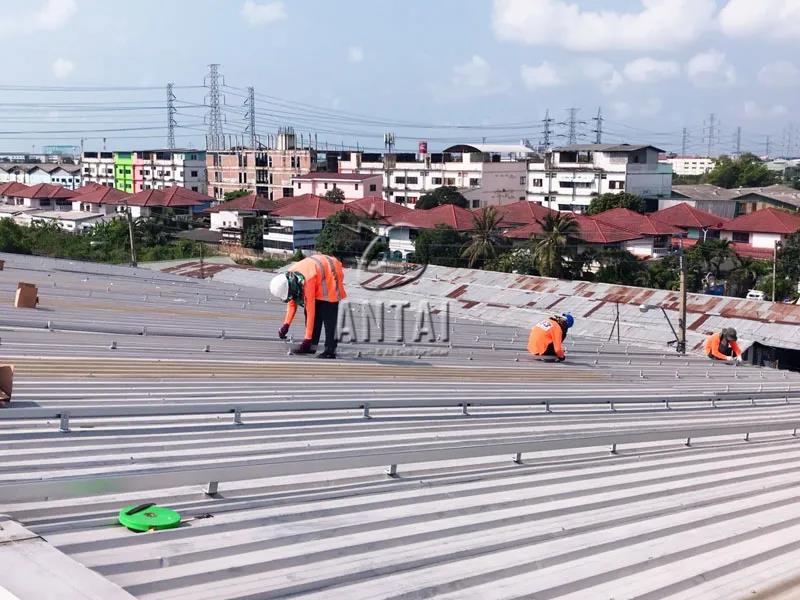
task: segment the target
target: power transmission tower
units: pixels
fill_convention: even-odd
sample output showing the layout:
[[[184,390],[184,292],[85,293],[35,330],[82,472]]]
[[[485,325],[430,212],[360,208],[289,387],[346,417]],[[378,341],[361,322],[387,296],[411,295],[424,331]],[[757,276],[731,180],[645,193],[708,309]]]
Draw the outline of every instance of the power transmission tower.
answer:
[[[687,156],[688,135],[688,131],[685,126],[682,131],[681,156]]]
[[[771,144],[771,140],[769,135],[766,136],[765,147],[765,158],[769,160],[770,154]]]
[[[715,113],[711,113],[709,117],[709,123],[706,129],[707,135],[707,156],[710,157],[712,156],[712,151],[714,147],[718,133],[718,124]]]
[[[248,87],[248,97],[245,99],[244,103],[247,108],[246,117],[248,124],[245,131],[249,133],[250,137],[250,149],[256,149],[257,139],[256,141],[255,118],[255,104],[254,87]]]
[[[585,121],[579,121],[577,118],[578,108],[569,108],[567,111],[569,115],[568,120],[563,122],[559,122],[558,124],[567,128],[567,134],[565,134],[568,145],[573,145],[577,143],[578,134],[578,126],[587,124]]]
[[[595,128],[591,131],[596,134],[595,137],[595,144],[602,144],[602,134],[603,132],[602,128],[602,124],[604,119],[602,115],[601,109],[602,108],[598,107],[597,116],[592,118],[595,123]]]
[[[741,156],[741,126],[737,126],[735,137],[735,153],[737,157]]]
[[[205,84],[208,89],[206,100],[209,111],[207,119],[208,131],[207,149],[212,150],[219,150],[223,149],[224,143],[224,137],[220,104],[220,94],[219,90],[220,76],[218,70],[220,64],[209,64],[209,73],[205,79]]]
[[[547,108],[544,119],[541,121],[543,125],[543,129],[542,133],[543,135],[542,144],[545,150],[549,150],[551,147],[551,139],[553,134],[552,127],[554,119],[550,117],[549,112]]]
[[[794,134],[794,128],[793,124],[789,124],[786,128],[784,132],[784,158],[791,158],[793,153],[793,148],[794,144],[793,140]]]
[[[176,122],[175,118],[176,110],[174,103],[176,98],[173,92],[173,83],[171,82],[167,84],[166,91],[168,121],[167,144],[167,148],[174,149],[176,145],[175,142],[175,130]]]

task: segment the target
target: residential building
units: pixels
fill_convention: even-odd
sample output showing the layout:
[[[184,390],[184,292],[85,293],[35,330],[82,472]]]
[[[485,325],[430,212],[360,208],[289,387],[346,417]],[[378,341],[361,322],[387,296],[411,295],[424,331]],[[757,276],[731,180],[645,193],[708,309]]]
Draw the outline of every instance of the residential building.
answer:
[[[152,150],[105,152],[84,152],[82,156],[83,183],[98,183],[102,185],[110,186],[131,194],[151,189],[161,189],[177,186],[184,187],[194,192],[205,194],[207,190],[206,159],[206,152],[202,150],[184,149],[169,149],[165,150]]]
[[[296,195],[292,185],[292,178],[317,170],[318,153],[315,149],[308,147],[297,147],[296,136],[293,132],[281,132],[276,137],[276,147],[272,149],[255,149],[235,148],[217,151],[207,151],[206,164],[208,176],[208,193],[217,200],[222,200],[225,193],[243,189],[271,200],[275,200]]]
[[[783,185],[777,184],[769,186],[754,188],[737,188],[735,198],[737,216],[747,214],[771,207],[792,211],[800,211],[800,190]]]
[[[680,203],[671,207],[660,210],[652,214],[652,218],[660,222],[669,224],[678,227],[686,232],[687,238],[703,240],[720,238],[720,232],[727,220],[716,215],[699,210],[686,203]]]
[[[553,211],[537,203],[526,200],[521,200],[514,203],[492,207],[496,212],[500,218],[499,226],[510,227],[538,222],[542,222],[548,215],[558,211]],[[472,211],[477,215],[487,209],[485,208]]]
[[[55,185],[59,185],[68,189],[75,189],[81,185],[81,165],[70,164],[34,163],[0,163],[0,183],[13,181],[29,185],[44,183]]]
[[[301,196],[285,198],[276,203],[275,208],[271,211],[270,218],[264,233],[263,244],[264,250],[291,253],[297,250],[313,250],[315,246],[317,237],[322,230],[326,218],[339,211],[344,209],[344,205],[330,202],[321,197],[307,194]]]
[[[616,208],[598,214],[591,217],[596,221],[623,230],[638,234],[636,238],[624,241],[621,247],[635,255],[642,258],[660,258],[668,255],[672,250],[672,240],[674,236],[683,236],[685,231],[676,226],[658,220],[655,215],[643,214],[624,208]]]
[[[741,244],[746,244],[756,248],[773,250],[776,242],[785,240],[791,234],[800,231],[800,214],[787,212],[773,207],[768,207],[757,210],[738,217],[724,224],[720,238]]]
[[[115,182],[115,160],[113,152],[84,151],[81,159],[82,171],[82,183],[96,183],[114,188]]]
[[[471,208],[512,203],[525,198],[526,160],[534,155],[534,151],[522,145],[480,144],[458,144],[444,149],[441,153],[407,153],[377,154],[357,152],[345,153],[339,163],[339,172],[351,174],[380,174],[383,178],[384,196],[387,200],[414,208],[421,196],[443,186],[457,187],[470,203]]]
[[[16,182],[6,182],[4,183],[0,183],[0,204],[15,205],[17,203],[11,200],[20,192],[27,189],[30,186]]]
[[[646,199],[649,209],[654,210],[658,207],[658,199],[671,197],[672,167],[658,162],[659,148],[647,145],[611,144],[581,144],[562,147],[532,158],[528,163],[528,176],[527,199],[555,210],[584,213],[593,198],[606,193],[630,192]]]
[[[297,176],[292,179],[295,195],[309,194],[323,196],[328,192],[338,188],[344,195],[344,202],[360,199],[367,197],[382,196],[383,192],[383,180],[381,174],[370,174],[315,172]]]
[[[474,214],[468,210],[448,203],[428,210],[410,210],[406,213],[396,214],[386,219],[388,224],[379,226],[378,233],[388,238],[389,250],[399,258],[409,258],[415,251],[414,243],[420,231],[426,229],[432,229],[439,225],[445,225],[462,232],[466,232],[474,229]]]
[[[49,184],[42,184],[12,188],[12,182],[2,194],[6,199],[6,203],[28,209],[41,209],[46,210],[69,211],[72,207],[72,198],[76,196],[75,192],[62,187]]]
[[[785,180],[800,177],[800,158],[788,159],[780,158],[778,159],[774,159],[765,163],[768,170],[779,174]]]
[[[662,163],[671,165],[673,173],[680,176],[697,176],[705,174],[712,170],[717,162],[714,158],[693,155],[689,156],[669,155],[661,155],[658,160]]]
[[[261,217],[266,216],[276,207],[276,203],[260,196],[250,194],[213,206],[205,211],[210,217],[210,230],[217,231],[224,229],[243,229],[244,225],[243,219],[250,217]]]
[[[581,252],[590,247],[595,246],[617,248],[624,248],[625,244],[634,242],[640,239],[640,234],[599,221],[591,217],[579,214],[573,215],[577,228],[577,233],[569,238],[569,242]],[[541,222],[535,221],[528,224],[511,228],[505,231],[504,235],[517,245],[525,245],[533,237],[543,234],[544,232]]]
[[[736,215],[737,207],[735,199],[739,191],[723,188],[709,184],[695,184],[693,185],[673,185],[671,197],[659,199],[659,209],[663,209],[684,203],[698,210],[713,214],[724,219],[733,219]]]
[[[90,229],[99,223],[107,220],[111,217],[101,213],[78,211],[35,211],[27,214],[27,219],[31,223],[41,222],[50,223],[56,223],[63,229],[70,232],[82,232]]]
[[[206,195],[183,187],[174,186],[160,189],[147,189],[129,196],[122,200],[122,204],[130,208],[133,218],[148,217],[168,213],[178,218],[185,218],[201,212],[210,207],[212,199]]]
[[[79,189],[75,190],[76,194],[72,199],[72,210],[83,212],[106,215],[114,215],[118,213],[124,212],[127,201],[130,195],[115,188],[94,184],[90,184]]]

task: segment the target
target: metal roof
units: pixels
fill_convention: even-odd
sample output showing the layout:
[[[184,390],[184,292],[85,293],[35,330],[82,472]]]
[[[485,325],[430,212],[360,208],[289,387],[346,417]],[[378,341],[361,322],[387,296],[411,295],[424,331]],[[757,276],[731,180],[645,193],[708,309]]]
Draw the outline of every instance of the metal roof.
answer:
[[[663,152],[664,150],[654,146],[645,144],[629,144],[625,143],[621,144],[596,144],[589,143],[585,144],[575,144],[554,148],[553,150],[558,152],[569,151],[587,151],[610,152],[630,152],[645,149],[652,149],[659,152]]]
[[[148,270],[1,254],[0,301],[9,304],[18,280],[39,285],[40,309],[5,310],[0,316],[2,359],[17,364],[12,411],[34,411],[23,418],[0,410],[0,512],[19,522],[72,572],[84,566],[103,579],[85,584],[101,598],[104,581],[138,598],[522,598],[603,598],[607,597],[710,598],[768,595],[773,587],[791,581],[798,516],[798,441],[790,434],[799,421],[800,376],[782,371],[720,365],[695,356],[681,357],[659,345],[637,346],[638,330],[656,331],[623,319],[621,344],[608,343],[598,317],[610,304],[580,318],[567,340],[568,362],[559,365],[530,360],[524,349],[528,329],[539,313],[516,308],[519,298],[554,301],[563,283],[580,302],[590,290],[581,283],[517,277],[517,286],[505,284],[507,275],[430,267],[416,285],[375,292],[357,286],[355,272],[347,272],[348,295],[360,323],[359,303],[376,298],[436,302],[450,295],[453,305],[446,356],[431,353],[445,344],[434,341],[342,344],[340,362],[286,357],[286,344],[275,337],[284,306],[266,299],[267,272],[228,268],[207,282]],[[112,524],[120,506],[154,501],[178,509],[187,521],[178,529],[137,535]],[[0,587],[14,575],[18,597],[37,597],[41,584],[24,563],[0,571]],[[186,478],[204,472],[231,474],[211,496]],[[505,303],[510,325],[491,324],[497,314],[460,318]],[[405,456],[389,478],[377,464]],[[404,311],[386,306],[391,332]],[[26,552],[16,542],[2,547],[19,560]],[[571,296],[542,311],[568,310]],[[131,481],[141,481],[136,491],[112,491]],[[45,497],[18,498],[53,485]],[[58,598],[70,597],[66,575]],[[416,319],[410,311],[403,322],[410,331]],[[239,472],[262,473],[237,480]]]
[[[442,152],[451,153],[478,152],[481,153],[518,154],[528,155],[537,153],[536,151],[526,146],[519,144],[495,144],[478,143],[474,144],[458,144],[445,148]]]

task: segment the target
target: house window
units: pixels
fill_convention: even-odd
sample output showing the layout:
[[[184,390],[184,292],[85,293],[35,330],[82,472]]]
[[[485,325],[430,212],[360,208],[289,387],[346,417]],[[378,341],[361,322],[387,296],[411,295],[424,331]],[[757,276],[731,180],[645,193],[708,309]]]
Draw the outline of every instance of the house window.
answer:
[[[525,176],[520,176],[520,182],[519,180],[520,185],[524,185],[525,183]]]
[[[543,179],[539,178],[537,179],[533,179],[532,181],[532,185],[535,187],[542,187],[543,185]]]
[[[750,234],[746,232],[732,232],[732,241],[737,243],[741,243],[750,244]]]
[[[299,182],[297,182],[297,188],[298,190],[301,189],[301,183]]]
[[[478,187],[480,184],[480,179],[478,178],[471,178],[470,177],[469,182],[470,187]]]
[[[377,188],[376,184],[370,184],[369,187],[369,191],[374,192],[375,192]]]
[[[433,185],[441,185],[443,180],[442,179],[441,177],[432,177],[431,181]]]
[[[192,191],[197,192],[199,191],[197,186],[192,186]]]
[[[399,177],[395,177],[395,184],[405,184],[406,182],[406,177],[404,176],[397,176]]]
[[[418,197],[414,196],[408,196],[407,199],[408,204],[416,204]]]
[[[418,177],[414,176],[415,177],[406,177],[406,183],[409,184],[418,184]]]
[[[166,177],[170,177],[171,175],[171,171],[167,170],[168,171],[164,171],[164,176]]]
[[[359,184],[356,183],[354,186],[354,187],[356,191],[359,190]]]
[[[455,178],[446,178],[445,180],[445,184],[448,186],[454,186],[455,184]]]
[[[198,171],[190,171],[191,177],[197,177],[198,175]]]
[[[394,201],[397,203],[401,204],[405,204],[406,202],[406,197],[404,196],[394,196]]]
[[[328,183],[324,183],[324,189],[326,189],[327,191],[328,187]]]

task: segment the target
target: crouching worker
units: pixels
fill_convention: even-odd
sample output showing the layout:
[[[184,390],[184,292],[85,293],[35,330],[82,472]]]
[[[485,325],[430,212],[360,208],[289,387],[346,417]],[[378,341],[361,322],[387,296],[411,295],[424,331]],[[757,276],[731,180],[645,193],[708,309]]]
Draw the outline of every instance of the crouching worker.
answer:
[[[306,323],[303,342],[292,351],[297,354],[310,354],[316,351],[323,325],[325,329],[325,349],[317,358],[336,359],[337,338],[336,331],[339,301],[346,297],[343,281],[344,275],[341,262],[334,257],[318,254],[299,261],[289,268],[287,272],[274,277],[270,283],[270,291],[273,296],[288,304],[284,322],[278,333],[280,339],[285,339],[296,313],[298,305],[304,307]]]
[[[707,356],[713,360],[742,362],[742,352],[737,342],[737,331],[733,328],[725,328],[719,332],[709,336],[706,340],[704,349]]]
[[[549,356],[556,357],[559,362],[564,361],[566,356],[562,344],[567,335],[567,331],[573,326],[574,320],[571,314],[564,314],[560,316],[554,316],[538,323],[531,329],[528,341],[528,351],[535,356],[540,357],[545,357]]]

